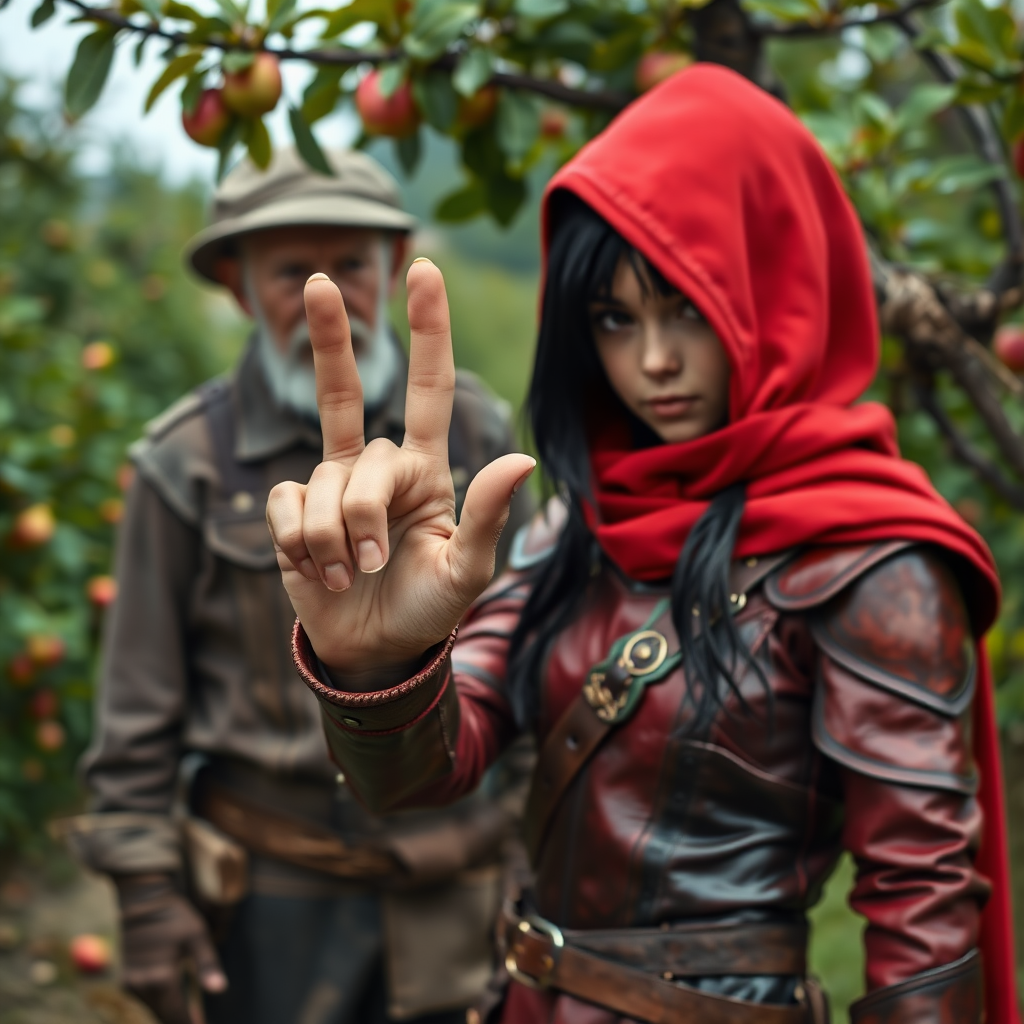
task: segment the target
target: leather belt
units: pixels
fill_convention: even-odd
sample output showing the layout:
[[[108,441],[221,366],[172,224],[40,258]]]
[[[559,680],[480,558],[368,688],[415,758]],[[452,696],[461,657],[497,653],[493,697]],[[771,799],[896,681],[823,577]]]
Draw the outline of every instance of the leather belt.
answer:
[[[673,982],[675,978],[713,973],[803,974],[803,945],[795,952],[794,939],[806,940],[804,928],[754,924],[696,929],[637,930],[640,950],[630,957],[639,960],[659,946],[658,937],[663,951],[684,956],[692,951],[700,962],[688,966],[677,962],[659,975],[648,969],[604,958],[577,944],[581,941],[604,943],[604,948],[622,950],[633,944],[632,929],[618,932],[596,932],[586,940],[581,932],[562,933],[554,924],[532,914],[522,917],[506,907],[501,918],[507,951],[505,965],[512,978],[528,987],[557,990],[647,1024],[676,1024],[680,1021],[698,1021],[702,1024],[810,1024],[814,1018],[809,1005],[760,1004],[705,992]],[[754,949],[755,944],[781,940],[787,948],[774,950],[762,944],[760,958],[752,953],[723,971],[730,945]],[[711,948],[719,950],[714,959],[717,969],[709,972]]]
[[[197,809],[199,814],[227,835],[256,853],[338,877],[356,880],[379,880],[401,876],[401,866],[389,852],[367,847],[349,847],[334,833],[301,820],[278,814],[239,798],[220,786],[208,781],[203,786]]]

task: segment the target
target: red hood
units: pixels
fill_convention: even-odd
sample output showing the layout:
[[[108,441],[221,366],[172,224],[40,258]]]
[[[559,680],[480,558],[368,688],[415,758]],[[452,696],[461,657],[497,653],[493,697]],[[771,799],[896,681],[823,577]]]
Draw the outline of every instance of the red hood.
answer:
[[[873,379],[878,359],[878,333],[872,284],[860,226],[836,175],[812,135],[785,106],[731,70],[700,63],[676,75],[635,102],[552,179],[545,198],[545,250],[550,194],[563,188],[581,197],[698,305],[724,343],[732,364],[731,421],[799,401],[846,405],[860,396]]]

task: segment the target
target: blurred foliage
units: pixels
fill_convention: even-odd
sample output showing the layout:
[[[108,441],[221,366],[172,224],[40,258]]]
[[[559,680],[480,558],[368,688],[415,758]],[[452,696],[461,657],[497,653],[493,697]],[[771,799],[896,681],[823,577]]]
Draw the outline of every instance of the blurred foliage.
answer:
[[[73,168],[71,150],[58,140],[61,124],[19,108],[15,87],[0,80],[0,515],[0,815],[0,849],[30,842],[45,819],[77,798],[73,766],[89,735],[94,661],[103,608],[112,596],[111,545],[129,472],[124,451],[145,423],[188,388],[221,368],[232,353],[236,332],[223,328],[212,338],[209,298],[183,276],[179,246],[202,222],[202,196],[197,190],[172,192],[124,160],[102,182],[91,185]]]

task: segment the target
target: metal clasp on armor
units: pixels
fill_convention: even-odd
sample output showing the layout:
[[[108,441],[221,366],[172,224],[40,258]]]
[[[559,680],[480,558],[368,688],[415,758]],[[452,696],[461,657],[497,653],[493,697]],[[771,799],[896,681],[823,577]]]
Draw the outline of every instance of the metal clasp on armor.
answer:
[[[505,958],[505,967],[512,979],[534,990],[541,990],[548,987],[555,969],[559,955],[565,944],[563,935],[556,925],[535,914],[528,914],[518,922],[518,931],[526,936],[532,929],[545,937],[549,942],[549,952],[543,957],[544,973],[536,977],[519,970],[516,956],[523,950],[518,935],[513,939]]]
[[[663,666],[668,656],[668,641],[661,633],[650,629],[645,629],[629,637],[615,665],[629,673],[623,680],[621,689],[617,695],[605,683],[608,673],[598,670],[591,671],[583,688],[584,697],[601,720],[608,723],[614,722],[627,706],[631,697],[631,690],[634,679],[651,675]]]

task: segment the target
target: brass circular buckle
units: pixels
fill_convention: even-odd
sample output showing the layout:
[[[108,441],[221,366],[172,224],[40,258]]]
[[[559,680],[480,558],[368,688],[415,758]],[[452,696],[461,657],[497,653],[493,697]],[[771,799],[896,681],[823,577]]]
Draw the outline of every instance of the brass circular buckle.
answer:
[[[666,637],[654,630],[645,630],[632,636],[625,646],[621,659],[623,665],[632,676],[645,676],[657,670],[664,662],[668,653],[668,643]]]
[[[534,914],[530,914],[518,922],[518,931],[525,935],[532,929],[548,938],[550,942],[550,951],[545,958],[546,971],[538,977],[534,977],[519,970],[516,957],[516,941],[512,943],[505,957],[505,966],[511,978],[533,990],[542,990],[547,988],[553,974],[559,954],[564,946],[564,938],[559,928],[554,924]]]

